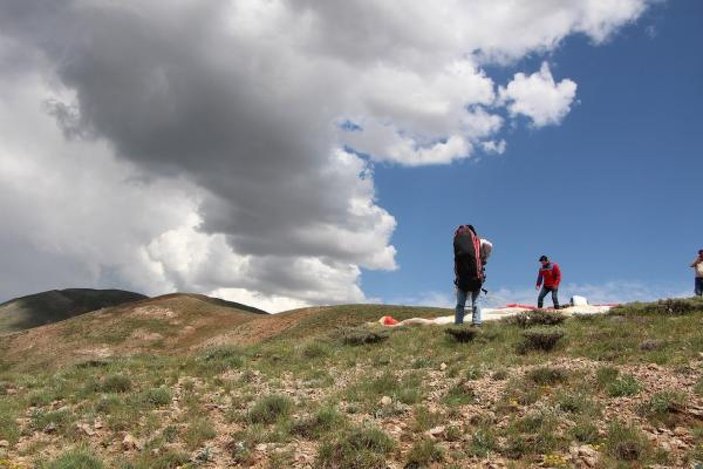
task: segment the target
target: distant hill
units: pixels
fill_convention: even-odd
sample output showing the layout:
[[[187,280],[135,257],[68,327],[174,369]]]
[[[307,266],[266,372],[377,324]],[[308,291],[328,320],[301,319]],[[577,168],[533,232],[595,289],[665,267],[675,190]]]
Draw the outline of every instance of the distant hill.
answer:
[[[310,337],[324,335],[340,327],[353,327],[389,314],[400,320],[412,317],[434,317],[448,314],[449,310],[437,308],[407,307],[384,305],[348,305],[311,307],[275,314],[265,314],[260,310],[242,305],[196,294],[175,293],[91,312],[56,323],[0,336],[0,369],[7,366],[22,369],[50,369],[72,363],[111,359],[134,354],[179,355],[206,348],[221,346],[246,346],[278,339],[300,342]]]
[[[144,295],[128,291],[111,289],[106,290],[77,288],[75,289],[53,290],[17,298],[0,304],[0,334],[19,331],[67,319],[88,312],[148,298]]]
[[[172,354],[198,348],[211,339],[246,323],[264,321],[274,317],[262,310],[197,294],[174,293],[162,296],[134,301],[113,307],[103,308],[50,324],[0,336],[0,356],[3,362],[20,363],[29,366],[54,366],[72,362],[141,353],[153,353]]]

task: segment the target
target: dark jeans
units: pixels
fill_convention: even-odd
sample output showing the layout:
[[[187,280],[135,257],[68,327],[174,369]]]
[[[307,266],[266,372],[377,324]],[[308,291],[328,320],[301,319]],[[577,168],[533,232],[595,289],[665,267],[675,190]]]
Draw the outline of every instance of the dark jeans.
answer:
[[[695,280],[695,295],[698,296],[703,296],[703,277],[696,277]]]
[[[538,299],[538,308],[543,308],[543,301],[548,292],[551,292],[552,300],[555,309],[559,309],[558,292],[558,287],[549,287],[543,286],[539,294]]]

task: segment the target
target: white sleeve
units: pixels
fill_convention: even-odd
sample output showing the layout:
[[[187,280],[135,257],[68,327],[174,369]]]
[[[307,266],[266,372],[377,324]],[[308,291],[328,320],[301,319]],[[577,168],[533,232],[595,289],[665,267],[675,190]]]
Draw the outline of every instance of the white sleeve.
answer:
[[[480,239],[480,255],[482,262],[486,262],[490,256],[491,255],[493,246],[491,242],[485,239]]]

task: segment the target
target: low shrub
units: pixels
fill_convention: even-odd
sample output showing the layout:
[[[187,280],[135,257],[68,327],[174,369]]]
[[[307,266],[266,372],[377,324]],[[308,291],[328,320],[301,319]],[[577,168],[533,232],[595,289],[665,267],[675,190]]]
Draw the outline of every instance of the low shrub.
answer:
[[[609,454],[619,460],[630,462],[640,461],[645,455],[649,444],[646,438],[640,430],[633,426],[629,426],[616,422],[609,427],[606,439],[606,447]]]
[[[527,374],[527,378],[537,384],[542,385],[551,385],[565,382],[568,378],[568,373],[564,370],[559,368],[541,367],[531,371]]]
[[[453,326],[446,328],[444,332],[457,342],[462,343],[467,343],[472,341],[476,337],[478,333],[478,329],[474,327],[468,326]]]
[[[473,432],[470,442],[467,449],[467,453],[471,456],[484,457],[488,456],[491,452],[495,451],[498,445],[496,437],[490,428],[479,428]]]
[[[511,322],[521,327],[526,328],[534,326],[553,326],[561,324],[567,318],[564,314],[556,312],[550,312],[540,309],[530,311],[522,312],[514,316],[510,321]]]
[[[205,368],[217,373],[225,371],[229,369],[237,369],[244,366],[244,355],[241,349],[235,346],[217,346],[204,350],[198,357],[198,362]]]
[[[79,447],[65,452],[47,464],[38,466],[44,469],[102,469],[104,465],[88,448]]]
[[[247,422],[254,423],[270,424],[276,422],[279,418],[288,416],[293,408],[293,403],[288,397],[277,395],[272,395],[263,398],[256,402],[246,415]]]
[[[641,390],[641,386],[637,380],[631,375],[625,375],[621,378],[616,379],[606,386],[606,391],[609,396],[614,397],[619,397],[635,395]]]
[[[685,410],[685,401],[686,397],[683,393],[675,391],[662,391],[653,394],[649,400],[641,405],[639,409],[640,414],[644,416],[656,425],[663,424],[670,427],[674,427],[678,421],[677,416]]]
[[[314,414],[304,419],[297,421],[293,426],[293,433],[309,439],[316,439],[323,435],[332,431],[343,427],[345,422],[344,416],[334,407],[323,407]]]
[[[371,427],[358,427],[342,434],[337,438],[331,441],[325,442],[319,448],[316,462],[316,466],[322,468],[358,468],[381,469],[386,467],[386,456],[394,447],[394,441],[379,429]]]
[[[122,375],[107,375],[104,379],[100,385],[100,391],[108,393],[123,393],[128,391],[132,389],[132,382],[130,378],[126,376]]]
[[[597,407],[590,395],[584,392],[562,392],[557,397],[556,401],[559,408],[564,412],[575,414],[581,414],[592,415],[597,413]]]
[[[565,334],[564,330],[560,328],[542,327],[536,327],[525,331],[522,333],[523,341],[518,344],[518,353],[525,353],[531,351],[550,351],[554,349],[559,341],[563,338]]]
[[[650,303],[634,303],[613,308],[611,312],[613,314],[668,315],[684,315],[692,313],[696,311],[703,311],[703,301],[698,298],[690,298],[688,299],[678,298],[672,299],[665,299]]]
[[[643,351],[652,351],[659,350],[663,348],[665,344],[663,341],[659,340],[643,340],[645,341],[641,342],[639,348]]]
[[[216,437],[217,433],[212,423],[208,419],[200,417],[202,418],[196,418],[193,422],[189,424],[187,429],[184,434],[184,441],[187,447],[192,450],[198,448],[203,443]]]
[[[344,328],[340,328],[332,333],[332,338],[337,341],[345,345],[355,346],[371,344],[383,342],[389,338],[390,334],[388,330],[375,331],[361,327],[351,328]]]
[[[607,366],[598,369],[595,376],[596,380],[596,384],[599,389],[603,389],[613,382],[617,378],[619,374],[619,370],[613,367]]]
[[[444,453],[441,447],[438,446],[436,442],[428,438],[423,438],[412,446],[407,456],[405,467],[428,467],[431,463],[440,462],[444,459]]]
[[[475,392],[471,386],[466,382],[461,382],[449,388],[443,400],[447,405],[451,406],[464,405],[469,404],[475,401]]]
[[[160,407],[165,406],[171,403],[172,396],[170,390],[164,387],[159,387],[146,390],[140,396],[143,403],[149,405],[156,407]]]
[[[569,435],[577,441],[583,443],[588,444],[596,442],[599,436],[598,428],[597,427],[590,418],[580,418],[575,423],[573,427],[569,430]]]

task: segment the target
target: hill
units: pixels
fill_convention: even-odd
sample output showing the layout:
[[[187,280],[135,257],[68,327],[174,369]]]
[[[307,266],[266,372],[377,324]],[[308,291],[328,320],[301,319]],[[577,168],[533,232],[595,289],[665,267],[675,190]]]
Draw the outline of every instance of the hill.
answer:
[[[540,311],[486,323],[480,328],[449,326],[405,326],[389,329],[370,322],[388,313],[399,319],[447,315],[449,310],[371,305],[350,305],[301,309],[271,316],[222,310],[198,295],[171,295],[81,316],[0,338],[0,459],[12,467],[317,467],[321,468],[484,467],[698,467],[703,461],[703,301],[696,299],[625,305],[601,315],[570,317]],[[47,353],[53,358],[42,361],[36,358]],[[66,347],[53,348],[65,339]]]
[[[3,363],[17,363],[26,368],[35,367],[55,367],[81,360],[96,360],[114,356],[149,352],[171,354],[181,352],[197,346],[212,337],[241,324],[268,316],[262,310],[197,294],[184,294],[176,293],[123,304],[86,313],[62,321],[0,337],[0,350],[3,354]]]
[[[17,298],[0,304],[0,333],[14,332],[56,322],[91,311],[147,298],[146,296],[141,294],[122,290],[70,289],[53,290]]]

